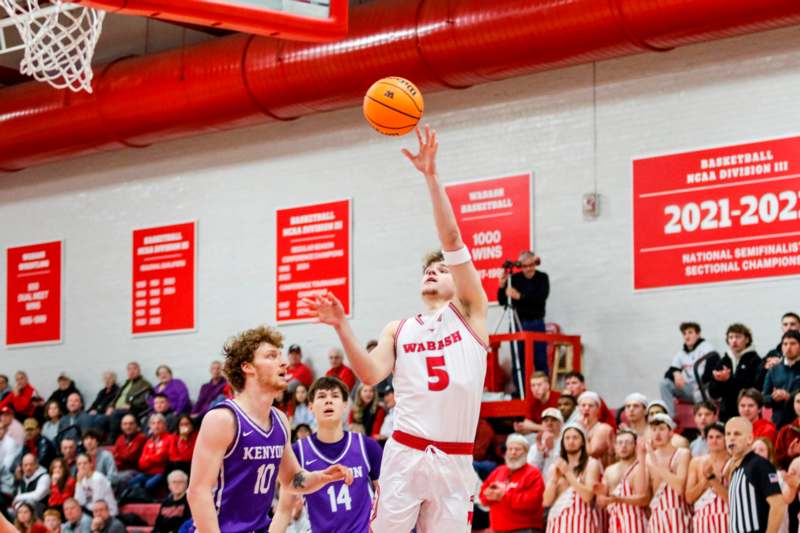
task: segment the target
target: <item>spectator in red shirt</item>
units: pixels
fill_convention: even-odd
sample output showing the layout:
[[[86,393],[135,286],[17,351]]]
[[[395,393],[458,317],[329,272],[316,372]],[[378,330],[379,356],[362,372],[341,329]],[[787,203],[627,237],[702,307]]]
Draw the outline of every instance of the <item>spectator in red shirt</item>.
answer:
[[[739,415],[744,418],[750,421],[753,427],[753,438],[765,437],[774,443],[776,436],[776,427],[772,422],[761,417],[761,412],[763,405],[763,396],[756,388],[748,388],[740,391],[737,402]]]
[[[293,390],[298,383],[302,383],[306,388],[310,387],[313,381],[313,372],[308,366],[302,363],[302,352],[301,347],[297,344],[292,344],[288,350],[288,354],[289,364],[287,370],[287,379],[289,382],[289,389]]]
[[[139,474],[138,469],[138,462],[147,439],[141,431],[135,416],[129,413],[122,418],[121,425],[122,432],[113,445],[112,453],[115,459],[118,471],[118,478],[121,482],[126,482]]]
[[[48,498],[48,507],[52,508],[56,508],[61,512],[64,501],[74,496],[76,479],[71,475],[69,468],[64,460],[60,458],[56,458],[51,462],[49,472],[51,480],[50,490],[50,494]]]
[[[331,377],[336,377],[345,383],[350,391],[352,391],[356,382],[356,377],[352,370],[343,363],[344,358],[343,351],[339,348],[332,348],[329,353],[329,360],[332,367],[326,372],[326,376]]]
[[[541,473],[526,462],[529,446],[527,439],[522,435],[515,433],[507,437],[506,444],[505,464],[495,469],[483,483],[480,492],[480,501],[489,508],[489,517],[491,529],[495,533],[536,530],[543,530],[543,497],[545,488]]]
[[[23,371],[18,371],[15,375],[16,385],[12,392],[5,397],[0,403],[0,408],[7,406],[11,407],[14,411],[15,415],[20,422],[25,419],[33,416],[36,406],[36,401],[40,399],[37,392],[29,383],[27,374]]]
[[[564,390],[573,397],[578,398],[582,393],[587,391],[584,375],[579,372],[573,371],[565,375]],[[599,421],[609,425],[616,431],[617,426],[615,417],[602,398],[600,398]]]
[[[157,413],[150,416],[148,425],[152,436],[146,441],[138,463],[138,469],[141,473],[132,478],[129,484],[131,486],[143,486],[149,495],[154,495],[157,490],[164,485],[170,448],[175,437],[166,431],[166,421],[163,415]]]
[[[188,474],[190,470],[191,460],[197,437],[197,432],[191,418],[187,415],[183,415],[179,418],[178,425],[178,436],[172,440],[169,450],[169,463],[166,471],[180,470]]]
[[[514,422],[514,430],[518,433],[525,435],[532,433],[538,433],[543,429],[542,422],[542,412],[548,408],[557,408],[560,395],[557,391],[551,391],[549,378],[547,374],[541,371],[535,371],[530,380],[531,399],[529,415],[523,422]]]

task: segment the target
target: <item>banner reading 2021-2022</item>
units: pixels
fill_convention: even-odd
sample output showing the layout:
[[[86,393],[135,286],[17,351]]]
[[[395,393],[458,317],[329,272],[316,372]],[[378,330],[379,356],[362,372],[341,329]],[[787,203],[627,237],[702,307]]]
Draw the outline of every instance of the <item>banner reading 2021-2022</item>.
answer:
[[[800,136],[639,159],[633,160],[634,289],[644,289],[800,274]]]

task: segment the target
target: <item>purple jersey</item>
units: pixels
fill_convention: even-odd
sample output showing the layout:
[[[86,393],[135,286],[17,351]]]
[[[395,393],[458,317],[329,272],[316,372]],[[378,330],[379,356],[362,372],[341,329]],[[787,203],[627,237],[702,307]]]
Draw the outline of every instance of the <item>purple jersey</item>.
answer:
[[[380,446],[360,433],[346,432],[344,438],[337,443],[327,444],[318,440],[316,434],[295,443],[294,448],[303,468],[310,472],[323,470],[334,464],[340,464],[349,468],[353,474],[353,482],[349,487],[342,481],[331,483],[313,493],[304,496],[313,533],[366,533],[370,531],[369,526],[373,501],[372,480],[378,477],[380,465]]]
[[[271,407],[271,427],[267,432],[248,417],[238,404],[229,399],[214,408],[228,408],[234,413],[237,423],[236,437],[231,447],[224,457],[214,494],[214,499],[220,531],[224,533],[235,533],[266,532],[271,521],[268,515],[275,493],[275,481],[287,440],[287,432],[275,408]]]

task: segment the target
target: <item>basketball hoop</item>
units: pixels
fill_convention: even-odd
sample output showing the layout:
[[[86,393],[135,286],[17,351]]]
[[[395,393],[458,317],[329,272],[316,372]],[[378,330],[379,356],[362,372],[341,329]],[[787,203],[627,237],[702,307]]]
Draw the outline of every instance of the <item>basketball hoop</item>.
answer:
[[[56,0],[44,6],[40,6],[39,0],[0,0],[9,17],[0,21],[0,53],[25,50],[20,65],[20,72],[57,88],[68,88],[74,91],[84,90],[90,93],[93,74],[91,63],[97,41],[101,32],[105,11],[98,10]],[[6,47],[5,28],[15,26],[22,41],[20,45]]]

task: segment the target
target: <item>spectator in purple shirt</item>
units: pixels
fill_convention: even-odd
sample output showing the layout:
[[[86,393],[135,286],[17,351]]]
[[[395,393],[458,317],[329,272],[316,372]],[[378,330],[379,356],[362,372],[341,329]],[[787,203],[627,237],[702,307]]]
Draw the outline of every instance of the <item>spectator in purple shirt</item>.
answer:
[[[187,387],[184,382],[178,379],[174,379],[171,369],[165,365],[160,365],[156,371],[156,376],[160,382],[153,388],[154,395],[161,393],[169,399],[169,403],[176,414],[183,414],[188,413],[191,409],[191,403]],[[148,401],[149,406],[153,409],[154,397],[151,397]]]
[[[201,386],[198,398],[192,410],[191,417],[196,420],[201,419],[209,409],[226,398],[232,398],[232,390],[222,372],[222,364],[218,361],[212,361],[210,368],[211,380]]]

